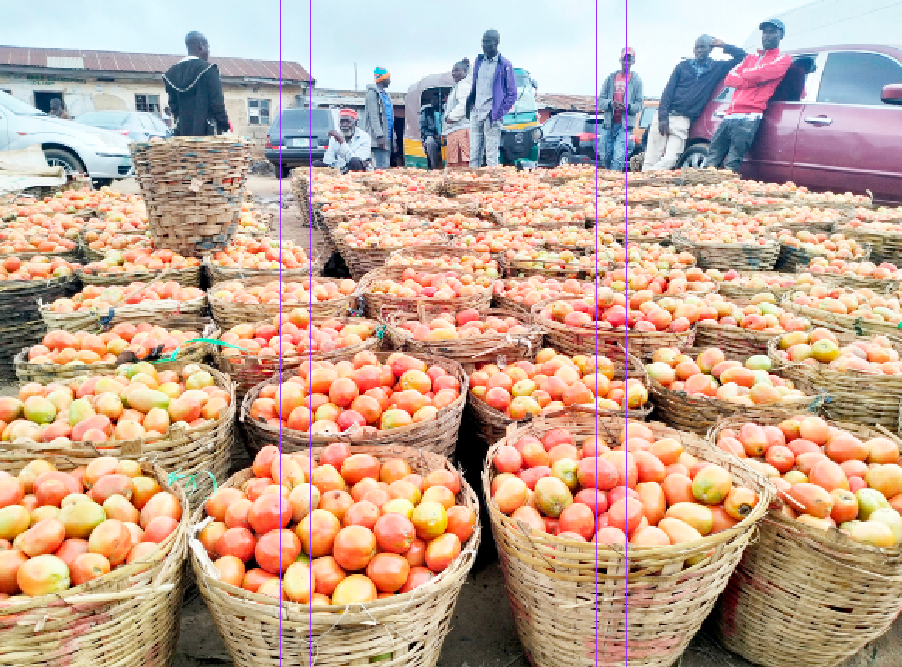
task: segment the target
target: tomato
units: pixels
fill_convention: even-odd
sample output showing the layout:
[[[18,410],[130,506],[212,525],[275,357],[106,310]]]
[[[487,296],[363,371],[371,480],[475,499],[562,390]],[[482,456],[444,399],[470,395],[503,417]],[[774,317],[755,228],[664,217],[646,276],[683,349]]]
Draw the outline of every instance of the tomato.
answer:
[[[410,547],[403,555],[408,561],[412,567],[424,567],[426,564],[425,555],[427,547],[426,542],[418,538],[415,538]]]
[[[320,509],[326,510],[331,512],[337,517],[340,522],[343,521],[345,514],[354,502],[353,497],[347,491],[334,489],[323,493],[319,506]]]
[[[293,602],[302,603],[306,603],[310,601],[316,585],[315,578],[307,564],[299,561],[290,564],[285,571],[283,578],[283,589],[286,597]]]
[[[247,520],[251,527],[257,534],[262,535],[274,530],[287,527],[293,515],[293,511],[290,503],[287,498],[281,494],[265,493],[255,500],[248,511]]]
[[[8,549],[10,550],[0,551],[0,594],[10,595],[14,595],[20,591],[17,581],[17,573],[19,569],[29,558],[21,551],[17,549]]]
[[[250,570],[247,570],[241,583],[241,587],[252,592],[257,592],[261,584],[266,581],[272,579],[278,579],[277,575],[273,575],[260,568],[254,568]]]
[[[246,528],[240,527],[226,530],[219,539],[216,544],[215,552],[220,556],[233,555],[246,563],[254,556],[256,542],[252,533]]]
[[[337,586],[332,596],[332,605],[339,605],[356,604],[374,601],[378,596],[378,591],[374,583],[366,576],[359,574],[353,574],[341,581]]]
[[[277,446],[273,445],[266,445],[259,451],[253,461],[252,468],[254,475],[259,478],[268,478],[270,474],[273,460],[279,456],[281,452]]]
[[[399,592],[401,594],[409,592],[414,589],[425,584],[436,576],[435,574],[427,568],[418,566],[413,566],[410,570],[407,580]]]
[[[112,474],[100,478],[93,486],[88,494],[97,503],[102,504],[111,496],[117,494],[123,496],[128,500],[132,498],[134,490],[132,482],[132,478],[119,474]],[[36,480],[36,488],[38,483]]]
[[[281,529],[276,529],[270,531],[259,538],[254,551],[255,559],[262,569],[273,574],[279,574],[285,571],[291,563],[295,561],[301,552],[301,541],[295,533],[289,530]]]
[[[353,525],[360,525],[372,530],[380,515],[380,509],[372,502],[368,500],[362,500],[351,505],[345,513],[342,522],[344,526]]]
[[[158,550],[158,546],[156,543],[148,542],[141,542],[134,545],[130,551],[126,559],[126,564],[131,564],[135,562],[140,562],[148,560],[151,555]]]
[[[139,510],[143,508],[151,498],[162,490],[158,482],[152,478],[144,476],[132,477],[133,494],[131,500],[132,504]]]
[[[157,516],[168,516],[177,521],[180,521],[182,514],[182,508],[177,498],[171,493],[165,491],[161,491],[148,500],[141,510],[141,513],[139,525],[145,530],[148,523]]]
[[[245,568],[244,563],[238,558],[234,556],[223,556],[212,563],[219,573],[219,579],[225,583],[238,587],[240,587],[245,577]]]
[[[410,564],[403,556],[391,553],[378,553],[369,563],[366,570],[367,575],[373,582],[379,591],[385,593],[396,593],[406,582],[409,574]]]
[[[374,525],[373,529],[379,548],[383,551],[399,554],[404,554],[409,550],[416,536],[416,530],[414,525],[407,517],[400,514],[390,513],[378,518]]]
[[[19,567],[16,576],[16,580],[20,589],[27,595],[38,596],[64,591],[70,587],[71,580],[68,566],[58,557],[51,555],[41,555],[28,560]]]
[[[111,565],[108,559],[103,555],[96,553],[84,553],[75,558],[70,569],[72,584],[74,586],[78,586],[88,582],[110,572]]]
[[[65,526],[57,518],[51,518],[40,521],[19,536],[16,541],[16,545],[29,557],[33,557],[44,554],[52,554],[59,549],[65,539]]]
[[[448,488],[455,497],[460,491],[460,480],[457,474],[447,470],[441,469],[431,472],[423,479],[423,491],[432,486],[440,485]]]
[[[335,538],[333,546],[333,555],[337,563],[344,569],[354,571],[364,569],[376,553],[377,543],[374,533],[366,527],[357,525],[352,525],[341,529]]]
[[[210,555],[215,558],[219,555],[216,551],[217,542],[228,529],[225,523],[215,521],[208,524],[198,532],[198,539]]]
[[[114,567],[124,562],[132,546],[130,532],[120,520],[108,519],[97,526],[92,532],[88,540],[89,552],[103,555],[109,560],[110,564]],[[145,534],[145,541],[153,541],[148,539]]]
[[[159,516],[154,518],[146,525],[142,539],[143,542],[161,543],[167,539],[178,527],[178,522],[174,519],[168,516]]]
[[[456,557],[460,554],[461,548],[461,544],[459,539],[454,533],[445,533],[429,542],[426,549],[425,558],[427,567],[434,572],[438,573],[447,568]]]
[[[322,509],[315,509],[297,524],[296,533],[300,539],[305,553],[312,558],[317,558],[331,554],[334,540],[341,528],[338,518],[332,513]]]
[[[444,506],[437,502],[422,501],[415,509],[411,520],[416,530],[417,537],[427,541],[439,536],[445,532],[447,525],[447,517]]]
[[[0,508],[20,503],[25,495],[25,491],[24,487],[19,479],[15,477],[5,477],[0,479]]]
[[[310,568],[315,580],[315,592],[324,595],[330,596],[334,593],[335,588],[347,575],[345,571],[341,568],[332,556],[325,556],[313,560],[310,565]]]
[[[55,555],[62,559],[70,568],[76,557],[81,554],[88,552],[88,544],[87,540],[76,538],[69,538],[64,540],[60,547],[56,550]]]
[[[363,479],[368,477],[375,479],[379,478],[381,466],[378,460],[374,456],[367,454],[353,454],[342,461],[340,472],[346,483],[352,486]]]

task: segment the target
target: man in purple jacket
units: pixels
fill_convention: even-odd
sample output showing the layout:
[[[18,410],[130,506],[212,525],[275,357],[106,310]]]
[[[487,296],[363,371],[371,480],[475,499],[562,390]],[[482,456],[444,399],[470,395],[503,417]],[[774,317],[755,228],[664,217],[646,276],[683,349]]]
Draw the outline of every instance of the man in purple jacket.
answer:
[[[512,63],[499,54],[500,34],[495,30],[488,30],[483,34],[482,41],[483,54],[478,55],[475,63],[472,88],[467,100],[467,111],[471,121],[470,138],[470,167],[475,168],[482,166],[484,160],[485,166],[498,166],[499,160],[503,116],[513,108],[517,97],[516,82]]]

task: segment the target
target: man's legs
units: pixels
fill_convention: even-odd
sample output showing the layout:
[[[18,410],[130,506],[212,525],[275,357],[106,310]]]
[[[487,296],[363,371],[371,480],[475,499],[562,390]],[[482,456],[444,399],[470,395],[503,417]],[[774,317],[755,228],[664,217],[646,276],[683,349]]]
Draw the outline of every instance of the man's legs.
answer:
[[[611,160],[610,169],[618,171],[624,171],[627,166],[626,158],[627,148],[626,144],[627,134],[625,125],[621,123],[616,123],[612,129],[611,136]]]
[[[470,168],[478,168],[482,166],[483,155],[486,147],[485,142],[485,119],[481,120],[477,120],[474,118],[471,123],[470,136]]]
[[[648,137],[642,170],[644,172],[655,170],[661,168],[657,165],[664,155],[667,144],[668,137],[661,134],[658,128],[658,112],[655,112],[650,126],[648,129]]]
[[[441,147],[439,142],[435,136],[428,136],[424,142],[424,150],[427,156],[428,167],[433,170],[441,168]]]
[[[666,138],[664,153],[653,168],[657,170],[673,170],[683,152],[688,135],[689,129],[691,122],[688,117],[677,115],[672,115],[669,120],[669,128],[670,132]]]
[[[735,173],[739,173],[743,158],[745,154],[751,146],[755,138],[761,119],[756,119],[752,120],[737,120],[734,127],[728,153],[725,161],[724,168],[732,170]]]
[[[718,127],[713,136],[709,145],[707,157],[705,161],[705,167],[711,167],[720,168],[723,161],[730,147],[733,128],[736,121],[732,119],[724,119]]]
[[[347,168],[348,171],[366,171],[366,166],[364,161],[357,157],[353,157],[348,161]]]
[[[390,167],[390,150],[377,148],[372,148],[373,165],[378,169],[386,169]]]
[[[486,166],[498,166],[500,163],[500,152],[501,136],[503,120],[493,121],[487,119],[484,132],[485,140]]]

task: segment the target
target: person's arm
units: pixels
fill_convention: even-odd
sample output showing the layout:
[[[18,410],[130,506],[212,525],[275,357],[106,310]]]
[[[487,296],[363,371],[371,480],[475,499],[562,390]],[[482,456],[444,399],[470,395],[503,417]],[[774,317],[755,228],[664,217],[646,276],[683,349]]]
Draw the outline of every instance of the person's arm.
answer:
[[[628,87],[629,97],[627,101],[627,111],[629,115],[639,114],[642,110],[644,106],[643,89],[643,85],[640,77],[634,74],[631,78],[630,83]]]
[[[659,124],[664,123],[668,123],[669,117],[669,109],[673,99],[674,92],[679,80],[679,75],[680,65],[676,65],[661,95],[658,110],[658,116]]]
[[[472,87],[468,79],[463,79],[458,83],[457,98],[457,102],[455,106],[446,116],[446,120],[449,125],[456,123],[465,117],[466,113],[466,101],[469,96]]]
[[[724,79],[724,84],[728,87],[737,88],[741,88],[745,87],[745,81],[741,76],[746,64],[745,58],[741,63],[731,70]]]
[[[781,80],[791,65],[791,58],[787,53],[776,59],[776,60],[743,70],[740,76],[747,84],[758,86],[771,81],[777,80]]]
[[[613,75],[609,75],[604,82],[600,93],[599,94],[597,103],[599,111],[607,111],[612,110],[613,96]]]
[[[218,66],[214,65],[210,69],[209,79],[210,91],[209,89],[210,112],[217,125],[220,132],[224,132],[230,129],[230,125],[224,102],[224,97]]]
[[[168,104],[170,111],[170,115],[172,119],[177,119],[179,114],[178,98],[178,94],[170,84],[164,77],[165,87],[168,97]]]
[[[504,73],[505,77],[505,94],[502,103],[502,115],[507,114],[515,105],[517,98],[517,89],[515,76],[513,67],[511,63],[507,61]]]
[[[725,44],[721,42],[719,45],[723,52],[732,57],[731,60],[726,62],[728,66],[727,70],[731,70],[744,60],[744,58],[748,55],[746,51],[740,47]]]

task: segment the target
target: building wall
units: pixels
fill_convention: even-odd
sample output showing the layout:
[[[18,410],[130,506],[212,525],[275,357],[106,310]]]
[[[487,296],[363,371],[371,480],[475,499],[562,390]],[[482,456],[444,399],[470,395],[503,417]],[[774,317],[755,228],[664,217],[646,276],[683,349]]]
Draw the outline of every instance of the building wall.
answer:
[[[34,104],[34,91],[61,92],[66,107],[73,116],[92,110],[135,110],[135,95],[158,95],[162,109],[167,106],[168,98],[163,84],[160,80],[108,82],[77,78],[80,73],[74,72],[72,77],[68,77],[64,80],[33,77],[26,78],[0,73],[0,90],[8,90],[15,97],[29,104]],[[268,100],[270,108],[270,122],[274,120],[279,110],[280,92],[279,87],[270,85],[234,84],[226,82],[223,87],[227,113],[236,133],[257,140],[263,140],[270,123],[260,125],[250,124],[248,99]],[[296,96],[306,94],[306,88],[299,85],[282,85],[281,96],[284,108],[296,108]]]

